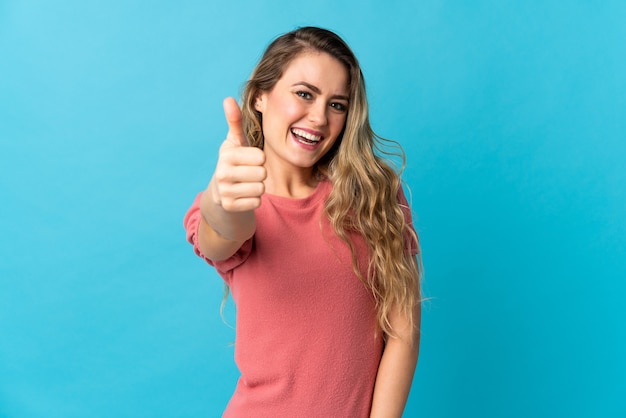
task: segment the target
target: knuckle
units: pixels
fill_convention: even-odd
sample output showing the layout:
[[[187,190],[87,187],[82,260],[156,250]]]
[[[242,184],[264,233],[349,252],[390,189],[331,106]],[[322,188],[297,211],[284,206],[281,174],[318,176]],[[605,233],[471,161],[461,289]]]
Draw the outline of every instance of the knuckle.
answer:
[[[253,154],[258,164],[264,164],[265,162],[265,155],[264,151],[258,148],[252,148],[254,152]]]
[[[257,197],[257,198],[250,199],[249,206],[250,204],[250,209],[255,209],[261,206],[261,199]]]
[[[228,178],[228,176],[227,171],[221,168],[220,168],[216,170],[214,175],[216,180],[219,182],[217,183],[222,183],[226,181]]]
[[[226,198],[224,199],[222,199],[222,208],[227,211],[233,211],[234,209],[234,202],[232,199]]]

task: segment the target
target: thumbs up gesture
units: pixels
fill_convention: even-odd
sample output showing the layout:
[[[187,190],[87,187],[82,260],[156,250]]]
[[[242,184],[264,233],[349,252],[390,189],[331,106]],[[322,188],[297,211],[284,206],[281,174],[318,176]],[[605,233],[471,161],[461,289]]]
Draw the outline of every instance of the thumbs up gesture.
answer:
[[[229,97],[224,100],[224,111],[229,130],[225,140],[220,147],[218,160],[213,179],[210,186],[214,202],[228,212],[244,212],[253,210],[261,205],[261,197],[264,192],[264,181],[267,175],[264,165],[265,157],[263,150],[255,147],[249,147],[242,126],[242,116],[241,111],[235,99]]]

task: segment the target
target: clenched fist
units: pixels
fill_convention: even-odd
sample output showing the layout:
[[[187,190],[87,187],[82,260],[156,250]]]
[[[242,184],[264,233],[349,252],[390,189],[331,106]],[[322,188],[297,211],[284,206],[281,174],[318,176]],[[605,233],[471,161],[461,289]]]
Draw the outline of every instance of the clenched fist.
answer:
[[[226,138],[220,148],[217,164],[211,185],[211,194],[214,202],[228,212],[242,212],[254,210],[261,205],[261,197],[265,190],[264,183],[267,173],[264,166],[265,160],[265,155],[262,149],[248,146],[242,127],[242,116],[241,111],[235,99],[229,97],[225,99],[223,104],[225,115],[229,130]]]

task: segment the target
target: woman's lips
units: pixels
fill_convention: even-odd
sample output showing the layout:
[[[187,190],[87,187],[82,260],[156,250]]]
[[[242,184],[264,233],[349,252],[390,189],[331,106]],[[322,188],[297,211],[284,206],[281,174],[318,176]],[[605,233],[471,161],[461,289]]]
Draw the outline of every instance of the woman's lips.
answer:
[[[321,133],[316,131],[300,128],[292,128],[290,131],[294,140],[300,145],[306,149],[311,150],[316,149],[317,147],[322,141],[324,139]]]

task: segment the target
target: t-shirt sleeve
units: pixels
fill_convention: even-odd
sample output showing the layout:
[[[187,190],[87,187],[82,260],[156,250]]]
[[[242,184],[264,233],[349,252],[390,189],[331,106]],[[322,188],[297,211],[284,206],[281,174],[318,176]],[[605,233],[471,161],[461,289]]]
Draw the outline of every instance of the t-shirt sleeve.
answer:
[[[417,234],[414,227],[413,220],[412,212],[402,187],[399,188],[398,195],[398,202],[403,213],[407,224],[410,229],[414,234],[414,235],[407,231],[404,236],[405,246],[406,249],[409,250],[412,255],[415,255],[419,253],[419,243]]]
[[[215,261],[210,259],[203,254],[198,243],[198,231],[201,220],[200,203],[200,199],[203,193],[199,193],[185,215],[183,221],[184,227],[186,231],[186,239],[193,247],[195,254],[202,258],[210,265],[215,267],[218,272],[225,280],[229,279],[231,271],[243,263],[248,257],[252,249],[253,241],[253,237],[246,241],[235,254],[225,260]]]

